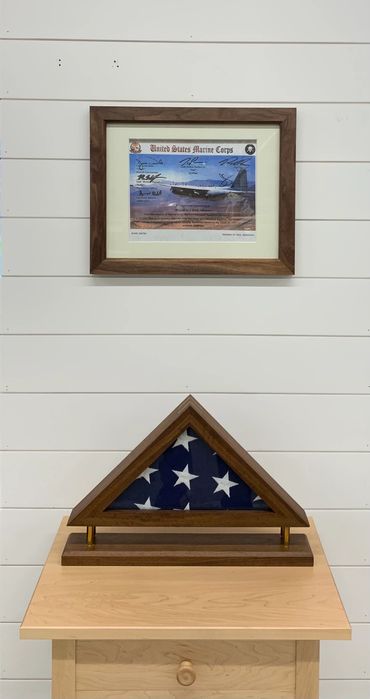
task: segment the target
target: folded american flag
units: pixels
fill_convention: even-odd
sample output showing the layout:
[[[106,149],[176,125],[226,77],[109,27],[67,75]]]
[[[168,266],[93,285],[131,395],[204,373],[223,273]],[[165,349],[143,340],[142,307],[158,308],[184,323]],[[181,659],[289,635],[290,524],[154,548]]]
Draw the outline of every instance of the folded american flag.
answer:
[[[111,510],[124,509],[155,510],[270,510],[267,505],[194,431],[189,428],[180,435],[177,439],[161,456],[121,493],[107,509]]]

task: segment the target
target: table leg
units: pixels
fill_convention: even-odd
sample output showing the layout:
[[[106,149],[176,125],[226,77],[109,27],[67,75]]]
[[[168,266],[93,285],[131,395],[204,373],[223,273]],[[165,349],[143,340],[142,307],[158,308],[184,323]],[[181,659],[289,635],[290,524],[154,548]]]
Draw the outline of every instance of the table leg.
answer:
[[[319,699],[319,641],[296,641],[296,699]]]
[[[52,640],[52,699],[75,699],[76,693],[75,666],[75,641],[71,640]]]

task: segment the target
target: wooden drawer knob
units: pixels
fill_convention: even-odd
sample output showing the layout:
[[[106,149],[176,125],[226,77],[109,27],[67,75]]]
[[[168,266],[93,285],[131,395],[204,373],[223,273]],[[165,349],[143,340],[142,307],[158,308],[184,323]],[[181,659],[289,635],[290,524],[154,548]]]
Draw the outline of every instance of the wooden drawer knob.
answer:
[[[177,672],[177,679],[179,683],[184,686],[188,686],[193,684],[196,678],[196,674],[192,664],[190,661],[182,661],[179,666]]]

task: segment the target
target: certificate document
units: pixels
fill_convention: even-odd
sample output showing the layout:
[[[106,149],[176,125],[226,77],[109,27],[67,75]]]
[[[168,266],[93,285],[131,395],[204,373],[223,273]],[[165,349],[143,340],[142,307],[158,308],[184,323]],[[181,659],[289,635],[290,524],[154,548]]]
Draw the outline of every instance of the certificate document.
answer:
[[[257,140],[214,141],[204,140],[158,140],[130,138],[128,142],[129,154],[129,240],[137,242],[143,241],[160,242],[254,242],[256,238],[256,172]]]

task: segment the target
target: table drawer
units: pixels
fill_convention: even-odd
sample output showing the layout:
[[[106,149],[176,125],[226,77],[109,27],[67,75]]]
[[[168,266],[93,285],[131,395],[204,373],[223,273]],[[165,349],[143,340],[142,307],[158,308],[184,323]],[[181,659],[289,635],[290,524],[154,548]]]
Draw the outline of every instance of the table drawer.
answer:
[[[296,654],[294,641],[147,641],[111,641],[78,641],[76,645],[76,697],[83,699],[174,699],[179,698],[202,699],[286,699],[295,697],[295,668]]]

